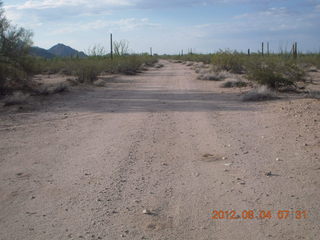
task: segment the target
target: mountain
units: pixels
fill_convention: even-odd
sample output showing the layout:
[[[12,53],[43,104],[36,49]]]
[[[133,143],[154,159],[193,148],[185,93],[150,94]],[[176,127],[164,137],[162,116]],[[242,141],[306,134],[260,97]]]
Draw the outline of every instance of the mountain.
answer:
[[[35,56],[41,57],[45,58],[50,59],[57,57],[78,57],[76,56],[83,58],[81,57],[86,57],[87,55],[81,51],[78,51],[70,47],[60,43],[56,45],[47,50],[39,47],[31,47],[30,51],[30,55]]]
[[[51,59],[57,56],[55,56],[55,55],[51,53],[47,50],[39,47],[31,47],[30,51],[30,55],[35,56],[41,57],[49,59]]]
[[[85,57],[86,55],[82,52],[80,52],[70,47],[60,43],[52,47],[48,50],[48,52],[56,56],[61,57],[77,57],[75,56],[81,57]]]

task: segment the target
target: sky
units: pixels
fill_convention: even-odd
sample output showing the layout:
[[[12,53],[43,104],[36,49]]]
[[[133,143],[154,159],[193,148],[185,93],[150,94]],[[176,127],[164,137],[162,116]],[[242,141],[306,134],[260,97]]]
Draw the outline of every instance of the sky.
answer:
[[[6,16],[14,24],[32,30],[34,45],[47,49],[58,43],[66,44],[78,50],[88,52],[88,49],[98,45],[109,51],[109,36],[111,32],[115,41],[126,40],[129,44],[130,51],[135,53],[148,52],[151,46],[154,53],[163,54],[178,54],[182,49],[185,53],[190,49],[198,53],[210,53],[225,49],[245,51],[249,48],[253,51],[258,51],[262,42],[269,42],[271,51],[290,50],[292,43],[298,42],[299,51],[310,52],[320,52],[320,0],[189,0],[41,0],[3,0]]]

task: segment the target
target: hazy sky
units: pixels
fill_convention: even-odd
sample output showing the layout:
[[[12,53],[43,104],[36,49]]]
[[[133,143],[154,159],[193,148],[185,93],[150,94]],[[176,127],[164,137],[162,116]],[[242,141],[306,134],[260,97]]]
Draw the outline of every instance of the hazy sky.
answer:
[[[86,50],[96,44],[109,48],[108,34],[112,32],[115,40],[128,39],[131,51],[138,52],[147,52],[151,46],[158,53],[176,53],[182,49],[194,48],[196,52],[206,53],[228,48],[246,51],[249,47],[255,52],[260,46],[262,41],[269,41],[272,50],[289,49],[292,42],[297,41],[301,51],[320,51],[320,0],[209,0],[205,1],[187,0],[41,0],[3,0],[7,17],[15,24],[30,29],[34,32],[34,45],[44,48],[48,48],[57,43],[63,43],[79,50]]]

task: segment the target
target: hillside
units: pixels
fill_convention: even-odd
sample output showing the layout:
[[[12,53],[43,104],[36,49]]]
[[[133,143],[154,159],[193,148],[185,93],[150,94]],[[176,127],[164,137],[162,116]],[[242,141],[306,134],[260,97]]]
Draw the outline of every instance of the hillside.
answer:
[[[47,50],[39,47],[31,47],[30,52],[31,55],[33,56],[37,56],[50,59],[56,57],[55,55],[51,53]]]
[[[77,56],[81,57],[85,57],[86,55],[82,52],[76,50],[70,47],[60,43],[52,47],[48,50],[48,52],[55,55],[55,56],[64,57]]]
[[[37,47],[32,47],[30,50],[30,55],[35,56],[37,56],[49,59],[56,57],[75,57],[77,56],[82,57],[86,57],[86,55],[84,52],[80,51],[78,51],[70,47],[60,43],[55,45],[49,49],[48,50],[43,48]]]

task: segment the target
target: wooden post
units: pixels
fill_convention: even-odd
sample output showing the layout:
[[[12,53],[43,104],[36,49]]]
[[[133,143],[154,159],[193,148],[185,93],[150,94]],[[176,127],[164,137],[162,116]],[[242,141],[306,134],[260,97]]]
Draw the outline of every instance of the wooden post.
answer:
[[[270,54],[269,43],[268,41],[267,43],[267,55],[269,55]]]
[[[294,45],[294,53],[293,54],[294,58],[297,58],[298,53],[297,48],[297,42],[295,42]]]
[[[150,47],[150,55],[153,56],[152,47]]]
[[[250,49],[248,49],[248,56],[250,56]]]
[[[261,47],[262,53],[261,51],[263,57],[264,53],[264,43],[263,41]]]
[[[112,60],[113,58],[113,46],[112,33],[110,35],[110,54]]]
[[[293,57],[294,55],[295,50],[294,47],[295,49],[295,44],[293,42],[292,46],[292,50],[291,51]]]

